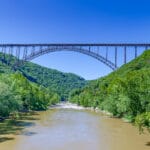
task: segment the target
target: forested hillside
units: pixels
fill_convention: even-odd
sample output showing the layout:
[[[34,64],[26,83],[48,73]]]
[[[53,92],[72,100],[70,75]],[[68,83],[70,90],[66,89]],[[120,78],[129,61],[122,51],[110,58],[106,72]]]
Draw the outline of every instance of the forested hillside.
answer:
[[[54,104],[58,102],[62,99],[66,99],[70,91],[74,88],[78,88],[82,87],[87,83],[84,79],[73,74],[59,72],[59,71],[46,68],[29,62],[25,64],[25,66],[20,69],[16,71],[13,70],[12,65],[13,63],[16,58],[12,56],[6,55],[4,60],[4,56],[1,52],[0,54],[0,120],[11,115],[12,116],[16,115],[19,111],[40,110],[45,110],[52,104]]]
[[[87,83],[87,81],[81,77],[71,73],[65,73],[52,69],[47,68],[33,63],[31,62],[26,62],[23,67],[20,67],[19,70],[26,78],[32,82],[36,83],[47,88],[56,93],[61,97],[61,100],[67,100],[69,94],[73,89],[80,88],[84,87]],[[0,73],[12,73],[14,72],[11,67],[14,62],[14,61],[16,58],[12,56],[10,57],[9,55],[5,55],[5,59],[2,58],[4,57],[0,52],[0,64],[1,62],[0,69]]]
[[[44,86],[59,94],[62,100],[64,100],[68,99],[69,92],[76,88],[81,88],[85,86],[87,82],[84,78],[83,80],[83,78],[71,73],[65,73],[52,69],[47,68],[30,62],[27,62],[21,69],[21,70],[27,78],[31,81]]]
[[[121,68],[105,77],[90,82],[86,87],[72,91],[70,95],[70,101],[86,107],[97,107],[102,110],[105,110],[112,113],[113,115],[118,117],[122,117],[134,122],[142,129],[143,126],[148,128],[149,130],[150,126],[150,50],[147,50],[139,57],[127,64],[122,66]]]

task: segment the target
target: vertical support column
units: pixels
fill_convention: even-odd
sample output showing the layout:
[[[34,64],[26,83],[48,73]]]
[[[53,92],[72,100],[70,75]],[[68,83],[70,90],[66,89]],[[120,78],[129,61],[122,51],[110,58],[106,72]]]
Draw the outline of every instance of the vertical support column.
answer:
[[[0,59],[2,63],[3,50],[3,47],[4,46],[0,47]]]
[[[124,63],[125,65],[127,61],[126,58],[127,54],[126,56],[127,52],[127,47],[125,45],[124,50]]]
[[[108,46],[106,46],[106,60],[108,60]]]
[[[3,64],[3,51],[4,47],[2,45],[1,50],[1,61]]]
[[[47,48],[49,50],[54,48],[54,46],[52,46],[48,45]],[[34,51],[35,53],[35,49],[34,47]]]
[[[3,51],[4,47],[2,45],[1,50],[1,60],[3,64]]]
[[[91,50],[91,46],[89,46],[89,53]]]
[[[35,53],[35,46],[32,46],[31,56],[32,55]]]
[[[9,53],[8,51],[9,57],[7,62],[9,66],[11,64],[12,56],[12,51],[13,47],[11,45],[9,48]]]
[[[0,47],[0,61],[1,59],[2,47]]]
[[[9,47],[9,49],[8,54],[11,55],[11,47]]]
[[[74,46],[72,44],[70,49],[74,49],[76,47]],[[56,46],[56,49],[62,49],[60,47],[62,46]]]
[[[13,46],[9,47],[9,52],[10,58],[13,54]]]
[[[5,61],[6,55],[6,46],[4,46],[3,49],[3,61]]]
[[[144,51],[147,50],[148,50],[148,46],[146,46]]]
[[[41,47],[40,45],[39,49],[42,54],[43,49],[42,45]]]
[[[81,51],[82,47],[81,45],[79,49],[80,49]]]
[[[18,46],[16,50],[16,55],[17,61],[19,61],[20,55],[20,47]]]
[[[115,48],[115,67],[117,67],[117,45]]]
[[[97,55],[99,55],[99,46],[97,46]]]
[[[0,54],[2,51],[2,47],[0,45]]]
[[[23,61],[25,61],[27,56],[27,47],[25,45],[23,53]]]
[[[4,46],[2,46],[1,51],[2,54],[3,52]]]
[[[137,58],[137,46],[135,46],[135,58]]]

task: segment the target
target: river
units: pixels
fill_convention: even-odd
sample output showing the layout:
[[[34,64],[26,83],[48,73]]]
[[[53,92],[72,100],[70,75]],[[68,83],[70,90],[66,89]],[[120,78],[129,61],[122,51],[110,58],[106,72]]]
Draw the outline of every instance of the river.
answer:
[[[0,135],[0,143],[0,150],[150,150],[150,134],[144,134],[140,135],[137,128],[129,123],[125,123],[120,119],[115,119],[105,115],[101,113],[83,109],[82,107],[78,107],[74,105],[63,104],[53,107],[47,111],[39,112],[23,122],[25,126],[22,130],[19,129],[12,133]],[[19,125],[21,126],[22,121]]]

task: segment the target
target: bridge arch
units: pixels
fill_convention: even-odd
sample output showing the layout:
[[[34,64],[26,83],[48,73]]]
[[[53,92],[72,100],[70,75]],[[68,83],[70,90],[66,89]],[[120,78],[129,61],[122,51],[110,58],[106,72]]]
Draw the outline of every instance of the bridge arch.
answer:
[[[89,50],[82,48],[77,48],[79,47],[73,48],[75,47],[71,48],[66,47],[62,48],[49,48],[41,49],[32,53],[28,55],[24,58],[24,61],[29,61],[33,60],[33,59],[43,55],[46,54],[54,52],[70,51],[81,53],[85,55],[91,56],[92,57],[96,59],[109,67],[113,70],[116,70],[117,68],[117,66],[112,62],[101,55],[93,52]],[[20,63],[19,65],[21,65]]]

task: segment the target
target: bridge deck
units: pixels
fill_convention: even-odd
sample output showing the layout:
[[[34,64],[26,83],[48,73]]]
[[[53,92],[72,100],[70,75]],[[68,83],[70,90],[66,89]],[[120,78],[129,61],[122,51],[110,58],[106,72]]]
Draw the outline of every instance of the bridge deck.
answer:
[[[35,43],[31,44],[33,43],[27,44],[17,44],[13,43],[15,44],[11,44],[7,43],[9,44],[0,44],[0,46],[135,46],[139,47],[150,46],[150,43],[38,43],[40,44]]]

